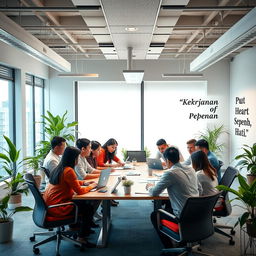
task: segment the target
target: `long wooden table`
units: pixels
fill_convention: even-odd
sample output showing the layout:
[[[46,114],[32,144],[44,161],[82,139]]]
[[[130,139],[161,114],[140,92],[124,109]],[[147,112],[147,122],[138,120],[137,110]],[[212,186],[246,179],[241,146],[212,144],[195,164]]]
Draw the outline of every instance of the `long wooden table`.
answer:
[[[97,247],[106,247],[108,238],[109,231],[111,226],[111,206],[110,201],[111,199],[116,200],[154,200],[154,208],[155,210],[161,207],[161,200],[165,200],[169,198],[167,194],[162,195],[158,197],[153,197],[148,194],[145,189],[146,183],[141,180],[155,179],[159,179],[159,177],[154,176],[155,173],[160,174],[163,172],[158,170],[153,170],[153,176],[148,176],[147,165],[144,163],[137,163],[134,170],[116,170],[113,174],[121,173],[121,176],[126,176],[128,180],[133,180],[134,184],[132,187],[132,191],[130,195],[125,195],[124,190],[121,183],[118,186],[116,194],[111,194],[111,191],[117,181],[119,176],[110,176],[107,186],[105,188],[108,192],[102,193],[96,191],[81,195],[74,195],[73,200],[102,200],[102,206],[103,214],[101,231],[100,232],[97,243]],[[129,173],[140,173],[140,176],[130,176]],[[118,207],[122,207],[122,203],[121,205]]]

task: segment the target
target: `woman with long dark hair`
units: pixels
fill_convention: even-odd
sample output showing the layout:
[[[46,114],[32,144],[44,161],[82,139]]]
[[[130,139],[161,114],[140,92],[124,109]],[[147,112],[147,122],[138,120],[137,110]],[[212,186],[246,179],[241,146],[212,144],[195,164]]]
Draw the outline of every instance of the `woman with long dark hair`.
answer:
[[[81,152],[78,148],[72,147],[67,147],[65,150],[60,162],[58,166],[54,169],[50,175],[49,184],[43,196],[45,201],[48,206],[62,203],[71,202],[74,192],[80,195],[88,192],[92,189],[96,187],[97,183],[92,183],[88,186],[82,187],[86,181],[78,181],[74,168],[78,161],[78,157]],[[94,214],[92,205],[86,203],[82,201],[75,202],[78,206],[78,211],[80,216],[81,216],[79,225],[78,240],[79,241],[85,244],[86,247],[95,247],[95,245],[87,241],[85,237],[89,235],[92,231],[90,230],[92,219]],[[47,213],[49,216],[54,217],[67,216],[73,213],[74,209],[72,205],[62,207],[50,208]]]
[[[201,184],[203,190],[202,195],[209,195],[217,192],[216,186],[218,185],[217,175],[217,171],[216,170],[210,163],[208,159],[206,154],[202,151],[200,150],[191,154],[192,166],[195,170],[197,174],[198,179]]]
[[[99,155],[97,158],[97,160],[98,166],[103,167],[117,167],[124,166],[124,164],[116,155],[117,148],[118,144],[116,140],[114,138],[110,138],[102,147]],[[114,162],[116,163],[113,163]]]

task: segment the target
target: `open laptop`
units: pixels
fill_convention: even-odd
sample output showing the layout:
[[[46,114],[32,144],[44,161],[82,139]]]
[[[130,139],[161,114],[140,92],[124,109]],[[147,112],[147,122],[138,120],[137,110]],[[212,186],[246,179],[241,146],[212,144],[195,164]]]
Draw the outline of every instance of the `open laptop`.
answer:
[[[122,179],[121,175],[119,178],[118,176],[118,179],[116,183],[112,189],[111,188],[111,193],[116,193],[117,191],[116,187],[117,189],[117,187],[120,183]]]
[[[163,170],[163,168],[162,163],[160,159],[151,158],[147,158],[147,162],[148,168],[159,170]]]
[[[99,180],[98,181],[98,185],[93,189],[89,191],[95,191],[106,186],[110,175],[111,169],[109,168],[102,170],[100,174]]]

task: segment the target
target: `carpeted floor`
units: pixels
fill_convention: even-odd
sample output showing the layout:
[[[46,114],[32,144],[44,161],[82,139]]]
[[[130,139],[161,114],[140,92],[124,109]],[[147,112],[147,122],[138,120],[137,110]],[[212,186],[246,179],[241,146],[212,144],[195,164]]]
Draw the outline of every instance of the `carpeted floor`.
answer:
[[[160,255],[162,246],[158,237],[150,222],[150,215],[153,205],[151,201],[120,201],[120,205],[117,207],[112,207],[112,225],[107,248],[86,249],[82,252],[71,244],[67,242],[62,242],[60,252],[62,256],[69,255],[85,255],[89,256],[93,255],[106,256],[128,256],[132,255],[151,256]],[[15,222],[13,241],[6,244],[0,244],[0,255],[12,256],[25,255],[23,256],[33,255],[32,248],[33,243],[29,241],[29,238],[34,231],[39,231],[40,229],[35,226],[32,220],[32,212],[27,213],[18,213],[14,216]],[[217,256],[236,256],[240,255],[240,244],[239,240],[240,234],[238,229],[235,236],[236,245],[232,246],[228,245],[228,239],[218,234],[215,234],[203,242],[202,248],[203,252],[210,253]],[[217,220],[227,224],[234,224],[241,210],[237,207],[233,207],[233,212],[231,216]],[[55,246],[55,242],[52,242],[40,247],[41,255],[54,255]],[[33,206],[33,199],[31,195],[23,199],[24,205]],[[89,239],[93,242],[96,242],[96,234]],[[38,237],[37,240],[42,239]]]

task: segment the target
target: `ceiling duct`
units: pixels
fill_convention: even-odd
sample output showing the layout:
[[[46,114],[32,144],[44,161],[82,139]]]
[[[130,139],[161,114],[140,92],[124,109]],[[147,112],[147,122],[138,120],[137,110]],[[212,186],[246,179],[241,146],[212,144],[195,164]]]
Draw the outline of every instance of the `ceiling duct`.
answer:
[[[0,12],[0,40],[10,45],[23,51],[27,54],[33,57],[43,63],[59,71],[66,72],[71,72],[71,64],[39,40],[35,37],[22,28],[17,24],[5,15]]]
[[[128,83],[139,84],[142,82],[144,74],[144,70],[132,70],[132,47],[128,47],[128,51],[127,66],[127,70],[123,70],[123,74],[126,82]]]
[[[190,67],[190,71],[194,72],[201,71],[227,56],[233,52],[247,44],[252,41],[256,39],[256,8],[252,10],[240,20],[225,33],[217,40],[211,45],[201,54],[197,58],[191,62]]]

